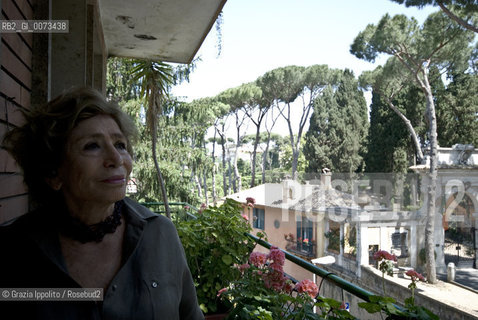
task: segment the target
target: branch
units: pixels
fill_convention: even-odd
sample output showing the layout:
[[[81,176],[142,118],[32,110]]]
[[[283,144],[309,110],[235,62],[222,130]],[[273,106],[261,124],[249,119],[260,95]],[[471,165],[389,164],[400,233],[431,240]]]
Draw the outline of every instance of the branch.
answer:
[[[404,122],[411,136],[417,152],[417,156],[420,164],[424,158],[418,138],[418,137],[409,119],[394,105],[388,97],[384,97],[388,105]]]
[[[446,15],[456,22],[461,26],[476,33],[478,33],[478,28],[472,25],[460,18],[454,14],[444,5],[442,1],[436,1],[439,6]]]

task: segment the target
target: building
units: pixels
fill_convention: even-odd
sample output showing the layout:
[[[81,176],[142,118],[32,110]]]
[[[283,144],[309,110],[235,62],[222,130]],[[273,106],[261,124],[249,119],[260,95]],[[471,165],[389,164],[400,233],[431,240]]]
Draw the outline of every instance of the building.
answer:
[[[394,253],[398,258],[398,265],[423,270],[425,265],[424,259],[427,192],[427,164],[411,168],[418,173],[405,175],[367,175],[358,180],[333,177],[330,173],[322,173],[320,180],[313,180],[303,184],[288,179],[276,184],[265,184],[228,196],[245,204],[247,196],[256,199],[255,209],[248,208],[245,210],[255,231],[265,231],[270,243],[307,259],[332,255],[336,260],[336,265],[360,277],[362,265],[374,264],[372,256],[378,250],[385,250]],[[439,148],[439,168],[437,194],[437,208],[435,224],[436,262],[438,272],[446,272],[446,263],[451,262],[458,262],[476,265],[476,256],[477,218],[478,176],[475,164],[478,164],[478,150],[455,145],[453,148]],[[302,278],[301,271],[285,267],[287,272],[295,277]],[[404,200],[407,196],[409,202],[405,205]],[[453,231],[454,238],[447,235]]]

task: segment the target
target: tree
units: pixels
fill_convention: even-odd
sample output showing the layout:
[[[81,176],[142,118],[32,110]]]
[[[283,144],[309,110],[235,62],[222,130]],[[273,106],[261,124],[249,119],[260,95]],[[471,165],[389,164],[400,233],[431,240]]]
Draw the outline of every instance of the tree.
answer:
[[[292,129],[291,104],[295,101],[298,96],[304,89],[303,77],[304,67],[294,66],[288,66],[286,67],[278,68],[271,71],[267,72],[256,80],[257,84],[262,90],[264,95],[268,97],[272,97],[279,105],[279,101],[284,104],[283,108],[279,107],[282,117],[287,121],[289,132],[289,137],[293,155],[292,169],[292,176],[295,178],[297,174],[297,165],[300,149],[300,136],[295,136]],[[302,118],[307,117],[309,109],[305,110],[302,110]],[[302,121],[298,126],[303,127]],[[302,134],[302,130],[300,130],[300,135]]]
[[[234,168],[235,182],[237,182],[237,189],[234,183],[234,192],[238,192],[241,191],[242,185],[242,179],[237,166],[238,152],[242,142],[243,135],[241,135],[241,129],[248,117],[244,107],[247,106],[248,102],[252,100],[257,91],[248,84],[244,84],[239,87],[227,89],[219,94],[216,98],[223,103],[228,104],[230,108],[230,114],[234,115],[236,130],[236,143],[234,161],[233,166]]]
[[[310,126],[306,136],[306,142],[304,148],[304,155],[309,160],[308,167],[308,172],[319,172],[324,168],[328,168],[335,172],[350,173],[363,170],[363,157],[365,153],[368,123],[366,102],[362,92],[358,87],[358,82],[351,71],[345,69],[336,88],[331,85],[324,90],[322,95],[317,97],[314,102],[314,111],[310,119]]]
[[[410,134],[405,124],[381,97],[379,91],[374,90],[372,94],[372,103],[370,107],[370,126],[369,130],[367,154],[365,158],[365,167],[367,172],[386,172],[403,173],[407,172],[409,166],[416,164],[416,151]],[[407,116],[418,137],[419,141],[425,141],[425,130],[424,120],[425,106],[422,92],[416,87],[404,88],[395,98],[392,103]]]
[[[146,116],[146,123],[152,138],[152,148],[154,165],[156,169],[158,178],[160,185],[162,197],[167,217],[170,218],[171,216],[169,204],[165,185],[161,170],[159,166],[157,155],[157,140],[158,118],[162,112],[162,104],[168,91],[168,86],[173,83],[173,71],[170,65],[159,62],[145,60],[137,61],[135,66],[131,71],[134,80],[141,82],[141,95],[147,103]]]
[[[258,85],[262,90],[264,95],[268,97],[272,97],[278,107],[280,113],[287,123],[289,131],[289,137],[292,150],[292,177],[297,178],[297,168],[300,151],[303,132],[305,125],[309,119],[315,98],[323,91],[326,86],[337,81],[337,70],[329,69],[327,65],[314,65],[309,67],[289,66],[275,69],[266,73],[257,80]],[[293,116],[300,115],[297,134],[294,134],[293,127]]]
[[[478,78],[476,74],[459,73],[453,76],[453,81],[449,83],[445,89],[438,93],[437,98],[437,129],[440,134],[438,141],[440,145],[449,147],[455,144],[472,144],[478,147],[478,122],[477,118],[478,110]]]
[[[450,18],[463,27],[474,32],[478,32],[477,16],[478,12],[478,5],[476,1],[464,0],[391,0],[400,4],[406,3],[405,4],[407,7],[414,6],[421,8],[427,5],[439,6],[442,11]]]
[[[255,186],[256,162],[256,157],[257,149],[259,142],[261,125],[271,105],[269,101],[263,98],[261,89],[254,83],[249,83],[241,86],[242,90],[247,91],[244,96],[244,102],[245,104],[244,111],[246,115],[256,127],[255,137],[253,141],[253,148],[251,166],[251,182],[250,186],[251,188]]]
[[[351,47],[351,53],[359,58],[373,62],[378,55],[382,53],[393,56],[392,63],[396,62],[401,64],[403,68],[389,68],[394,71],[390,78],[400,79],[398,88],[403,87],[404,78],[413,81],[422,91],[425,97],[428,122],[428,142],[430,150],[430,162],[427,211],[427,220],[425,232],[427,259],[427,274],[429,283],[437,283],[434,253],[434,229],[436,205],[437,153],[437,127],[434,97],[428,76],[432,64],[445,69],[451,65],[463,63],[463,55],[469,55],[469,46],[473,36],[464,31],[461,27],[439,12],[428,17],[421,29],[414,18],[410,19],[403,15],[397,15],[392,18],[388,15],[384,16],[377,25],[368,25],[355,39]]]

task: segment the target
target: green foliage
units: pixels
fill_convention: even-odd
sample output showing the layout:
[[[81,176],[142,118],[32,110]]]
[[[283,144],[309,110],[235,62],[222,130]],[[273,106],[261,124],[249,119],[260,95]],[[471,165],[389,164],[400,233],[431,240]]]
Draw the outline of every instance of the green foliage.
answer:
[[[410,303],[411,300],[407,300],[405,308],[397,308],[395,299],[389,297],[375,296],[370,296],[370,302],[366,302],[358,303],[358,307],[365,309],[367,312],[372,313],[383,312],[387,315],[386,319],[401,319],[405,320],[409,319],[432,320],[438,320],[439,317],[426,308],[421,306],[417,306]]]
[[[239,278],[240,273],[234,264],[244,264],[255,244],[244,233],[252,231],[250,226],[241,215],[241,204],[228,198],[222,205],[207,208],[197,214],[197,218],[177,223],[176,227],[185,250],[188,262],[197,291],[198,299],[203,311],[213,313],[219,310],[217,294],[220,289],[225,287],[231,282]]]
[[[468,74],[462,73],[454,76],[446,88],[440,91],[436,94],[437,100],[436,106],[437,120],[437,129],[440,134],[438,140],[441,146],[451,147],[455,144],[472,144],[478,147],[478,123],[477,119],[478,109],[478,78],[477,74]]]
[[[367,172],[407,172],[409,166],[415,164],[409,162],[409,159],[414,159],[416,151],[412,141],[405,125],[395,112],[381,99],[379,93],[373,92],[370,116],[370,125],[368,139],[368,151],[365,157],[366,169]],[[411,122],[421,141],[425,141],[425,137],[424,112],[425,108],[423,95],[417,88],[409,87],[401,92],[394,100],[393,102],[407,117]]]
[[[338,252],[340,251],[340,243],[341,245],[340,237],[340,233],[339,229],[332,229],[324,233],[325,238],[329,239],[328,240],[328,249],[330,249],[334,250]]]
[[[279,248],[272,248],[268,255],[256,252],[249,259],[250,264],[239,265],[242,275],[238,280],[232,282],[228,287],[221,290],[220,295],[223,300],[230,301],[233,306],[226,319],[282,319],[286,320],[319,319],[355,319],[350,313],[343,309],[341,303],[333,299],[319,298],[317,303],[314,299],[318,291],[317,285],[310,280],[306,279],[295,285],[283,274],[284,255]],[[314,313],[314,305],[319,309]]]
[[[449,17],[451,19],[458,21],[459,24],[464,27],[475,32],[478,32],[478,5],[476,1],[464,0],[395,0],[391,0],[400,4],[405,4],[407,7],[414,6],[421,8],[427,5],[439,6]]]
[[[283,146],[281,154],[279,156],[280,165],[282,169],[286,171],[290,171],[292,168],[294,158],[293,156],[293,152],[292,148],[290,144],[286,144],[288,145]],[[297,171],[300,172],[305,172],[307,167],[308,161],[307,163],[306,155],[303,154],[305,153],[300,153],[297,160]],[[304,137],[301,141],[305,141]]]
[[[324,90],[323,94],[314,100],[314,112],[311,117],[309,130],[306,135],[306,141],[303,152],[305,156],[309,161],[307,172],[320,172],[322,168],[328,168],[335,172],[352,173],[363,169],[363,158],[366,147],[366,139],[368,127],[367,107],[363,93],[359,90],[357,81],[352,72],[345,70],[342,75],[337,88],[329,86]]]

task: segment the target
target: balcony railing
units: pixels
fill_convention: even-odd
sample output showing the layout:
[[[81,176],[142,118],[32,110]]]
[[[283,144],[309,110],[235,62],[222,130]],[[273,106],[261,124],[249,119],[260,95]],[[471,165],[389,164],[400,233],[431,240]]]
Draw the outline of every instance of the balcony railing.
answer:
[[[286,250],[293,253],[310,259],[311,258],[315,258],[316,254],[316,247],[315,243],[306,242],[300,241],[288,241],[288,245],[286,246]]]
[[[290,253],[285,250],[281,249],[285,253],[285,258],[297,265],[311,272],[325,280],[340,288],[365,301],[369,302],[372,300],[369,298],[375,294],[347,281],[333,273],[318,267],[310,262]],[[197,209],[186,203],[180,202],[174,202],[170,203],[170,207],[175,207],[178,209],[171,209],[171,213],[175,213],[175,219],[187,218],[197,218],[190,211],[197,211]],[[158,202],[147,202],[141,204],[148,207],[153,211],[160,214],[165,212],[159,208],[163,207],[163,204]],[[247,233],[245,234],[252,239],[258,244],[268,249],[273,245],[251,234]],[[185,210],[184,207],[192,209],[190,210]],[[397,308],[401,309],[398,305]]]

